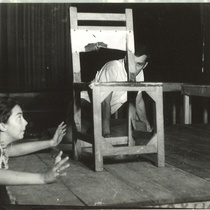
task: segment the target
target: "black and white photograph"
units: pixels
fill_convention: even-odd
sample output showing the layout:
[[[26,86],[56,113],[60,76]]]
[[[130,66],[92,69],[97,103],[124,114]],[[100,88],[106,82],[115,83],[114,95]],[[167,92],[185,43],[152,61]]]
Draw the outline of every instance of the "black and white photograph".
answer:
[[[0,0],[0,210],[61,209],[192,209],[210,209],[210,1],[176,1],[134,0],[118,1],[48,0]]]

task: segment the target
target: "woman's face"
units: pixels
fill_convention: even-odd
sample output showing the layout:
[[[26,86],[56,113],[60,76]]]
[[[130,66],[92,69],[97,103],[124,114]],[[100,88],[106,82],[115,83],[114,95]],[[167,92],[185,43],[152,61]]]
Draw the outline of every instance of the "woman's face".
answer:
[[[6,128],[5,132],[7,133],[7,136],[11,138],[11,141],[18,140],[18,139],[22,139],[24,137],[24,133],[26,128],[27,122],[23,117],[23,113],[22,110],[19,105],[17,105],[12,109],[12,113],[7,122],[6,124],[5,122],[5,128]]]

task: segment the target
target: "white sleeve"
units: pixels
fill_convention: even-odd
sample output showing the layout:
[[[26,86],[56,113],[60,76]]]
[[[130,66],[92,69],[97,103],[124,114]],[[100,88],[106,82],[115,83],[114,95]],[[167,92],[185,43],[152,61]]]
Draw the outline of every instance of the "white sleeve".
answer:
[[[119,66],[117,61],[111,61],[107,63],[106,63],[97,76],[98,76],[97,81],[100,82],[113,82],[118,81],[118,76]],[[101,101],[102,101],[113,91],[102,91],[101,94]]]
[[[119,66],[117,62],[118,61],[111,61],[104,65],[101,70],[97,76],[98,76],[98,82],[111,82],[118,81],[118,72],[120,71]]]

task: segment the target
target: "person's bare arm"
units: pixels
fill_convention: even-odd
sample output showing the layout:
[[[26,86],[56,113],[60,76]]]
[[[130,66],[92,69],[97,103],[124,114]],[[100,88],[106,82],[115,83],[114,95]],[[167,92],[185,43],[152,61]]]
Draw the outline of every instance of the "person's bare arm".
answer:
[[[136,112],[139,119],[140,120],[146,124],[146,128],[148,132],[151,132],[152,131],[151,127],[147,118],[145,105],[144,100],[142,94],[143,93],[138,93],[136,97]]]
[[[61,159],[62,152],[61,150],[55,159],[55,163],[44,173],[31,173],[15,171],[12,170],[0,169],[0,185],[18,185],[37,184],[44,184],[51,183],[55,181],[60,177],[58,176],[64,176],[67,174],[62,171],[69,167],[69,164],[66,164],[66,163],[69,158],[67,157],[63,159]]]
[[[110,137],[111,133],[110,128],[111,110],[111,106],[110,102],[111,104],[112,93],[110,93],[106,99],[102,102],[102,135],[105,137]]]
[[[0,169],[0,185],[15,185],[32,184],[44,184],[44,179],[43,174],[35,173],[29,173],[16,171],[3,169]]]

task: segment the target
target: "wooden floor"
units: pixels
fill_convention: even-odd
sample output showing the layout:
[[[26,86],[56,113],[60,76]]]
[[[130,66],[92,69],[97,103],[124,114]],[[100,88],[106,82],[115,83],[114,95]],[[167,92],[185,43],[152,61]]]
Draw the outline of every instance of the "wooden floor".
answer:
[[[105,168],[103,172],[94,172],[91,168],[92,161],[88,154],[85,155],[82,163],[70,160],[71,164],[66,177],[62,177],[58,182],[49,185],[37,186],[19,186],[7,187],[8,191],[13,196],[13,203],[21,205],[50,205],[76,207],[98,206],[131,208],[150,207],[177,207],[181,208],[190,207],[210,207],[210,124],[203,125],[178,125],[165,127],[165,137],[166,167],[157,167],[152,160],[156,160],[155,156],[151,155],[147,156],[133,156],[126,159],[117,159],[113,157],[105,159]],[[56,151],[52,151],[44,152],[29,156],[10,160],[10,168],[18,168],[20,170],[29,170],[34,172],[46,169],[52,162],[52,156]],[[60,148],[64,149],[66,154],[70,154],[68,146],[61,145]]]

